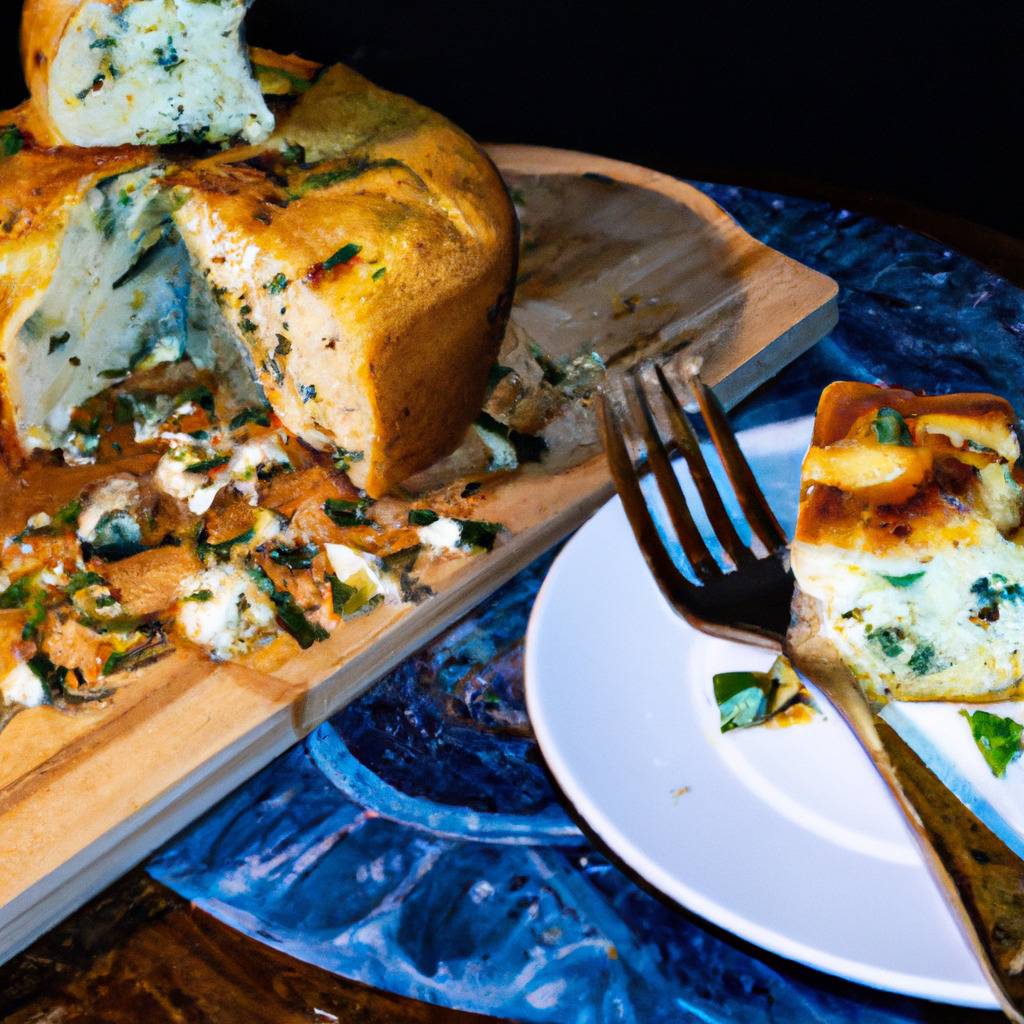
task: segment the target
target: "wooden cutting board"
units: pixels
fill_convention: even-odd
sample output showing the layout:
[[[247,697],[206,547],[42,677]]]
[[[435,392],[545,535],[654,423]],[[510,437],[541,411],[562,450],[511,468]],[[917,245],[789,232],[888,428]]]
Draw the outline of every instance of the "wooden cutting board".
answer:
[[[508,528],[493,553],[441,559],[421,575],[436,593],[418,605],[386,606],[340,627],[328,641],[302,653],[289,641],[276,643],[240,663],[215,664],[184,650],[133,676],[105,706],[88,706],[73,714],[42,707],[21,712],[0,735],[0,959],[7,959],[76,908],[368,687],[381,676],[585,520],[612,492],[584,399],[549,430],[550,455],[545,462],[493,480],[475,497],[474,517],[501,522]],[[731,405],[817,341],[837,320],[835,282],[756,242],[705,195],[676,180],[636,166],[576,153],[532,147],[496,146],[490,152],[512,188],[522,223],[524,240],[519,292],[502,359],[511,363],[536,343],[557,362],[596,351],[613,372],[638,358],[679,353],[702,358],[703,375]]]

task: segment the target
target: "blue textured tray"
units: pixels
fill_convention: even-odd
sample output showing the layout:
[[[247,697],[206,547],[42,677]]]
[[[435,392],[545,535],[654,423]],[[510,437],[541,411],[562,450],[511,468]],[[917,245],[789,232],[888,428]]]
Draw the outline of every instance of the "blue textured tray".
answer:
[[[974,1015],[864,990],[767,956],[651,896],[591,847],[561,808],[530,735],[522,694],[521,645],[530,606],[552,558],[549,554],[300,745],[284,755],[165,848],[148,866],[156,878],[248,935],[347,977],[447,1006],[534,1021],[583,1022],[851,1022],[966,1021]],[[735,410],[734,422],[742,428],[812,413],[822,386],[838,378],[873,380],[939,391],[992,390],[1021,405],[1024,395],[1024,294],[977,264],[918,235],[827,205],[738,188],[700,186],[762,241],[839,280],[841,319],[836,331]]]

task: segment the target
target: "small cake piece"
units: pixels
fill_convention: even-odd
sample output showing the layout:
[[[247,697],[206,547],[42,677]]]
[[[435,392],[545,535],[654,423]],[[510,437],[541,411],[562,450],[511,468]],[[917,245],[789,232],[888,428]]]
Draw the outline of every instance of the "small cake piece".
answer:
[[[237,138],[250,143],[266,140],[275,123],[258,86],[242,36],[242,25],[250,0],[27,0],[22,13],[22,59],[35,110],[48,135],[39,141],[87,146],[154,145],[181,142],[216,142]]]
[[[1024,549],[1019,542],[1024,495],[1015,412],[1006,401],[993,395],[969,394],[925,397],[901,390],[844,381],[827,387],[820,400],[811,447],[804,461],[797,532],[791,551],[797,589],[790,641],[797,651],[811,643],[845,665],[871,696],[879,699],[992,701],[1024,692]]]
[[[328,68],[298,100],[267,146],[222,154],[181,171],[173,179],[181,199],[173,216],[198,268],[212,286],[276,413],[288,429],[319,449],[344,448],[353,481],[375,496],[456,448],[481,406],[488,373],[495,360],[511,303],[516,263],[516,225],[508,194],[492,164],[471,139],[440,116],[407,99],[378,88],[346,67]]]

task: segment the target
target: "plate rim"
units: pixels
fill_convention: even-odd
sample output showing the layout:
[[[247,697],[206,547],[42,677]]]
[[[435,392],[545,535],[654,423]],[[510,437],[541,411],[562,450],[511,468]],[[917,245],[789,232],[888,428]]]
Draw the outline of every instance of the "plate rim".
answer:
[[[552,563],[531,610],[525,639],[524,662],[524,691],[529,721],[543,758],[559,788],[561,795],[597,838],[618,859],[673,903],[763,950],[812,969],[871,988],[937,1003],[944,1003],[975,1009],[999,1009],[989,987],[984,983],[952,982],[896,970],[879,968],[815,948],[748,919],[742,914],[698,892],[689,884],[658,866],[575,782],[574,775],[561,753],[544,713],[537,692],[541,675],[538,663],[539,632],[552,604],[556,578],[566,570],[568,552],[583,541],[596,520],[622,504],[616,495],[605,504],[571,537]]]

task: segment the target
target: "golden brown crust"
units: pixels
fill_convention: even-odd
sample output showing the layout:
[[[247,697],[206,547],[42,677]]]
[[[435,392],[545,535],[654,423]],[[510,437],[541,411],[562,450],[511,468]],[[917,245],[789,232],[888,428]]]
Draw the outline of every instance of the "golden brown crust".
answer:
[[[979,436],[1012,438],[1016,418],[1011,405],[996,395],[976,393],[923,396],[909,391],[856,382],[836,382],[824,389],[818,405],[811,447],[804,464],[796,539],[803,542],[859,548],[878,554],[910,544],[918,547],[971,539],[975,526],[948,496],[969,493],[977,470],[1000,459],[998,452],[954,445],[938,424],[976,428]],[[870,424],[882,408],[893,409],[905,419],[912,444],[906,447],[878,445]],[[857,459],[860,453],[873,460],[884,458],[902,470],[895,479],[871,486],[853,486],[852,476],[866,464]],[[1019,479],[1021,471],[1010,462],[1010,468]]]

